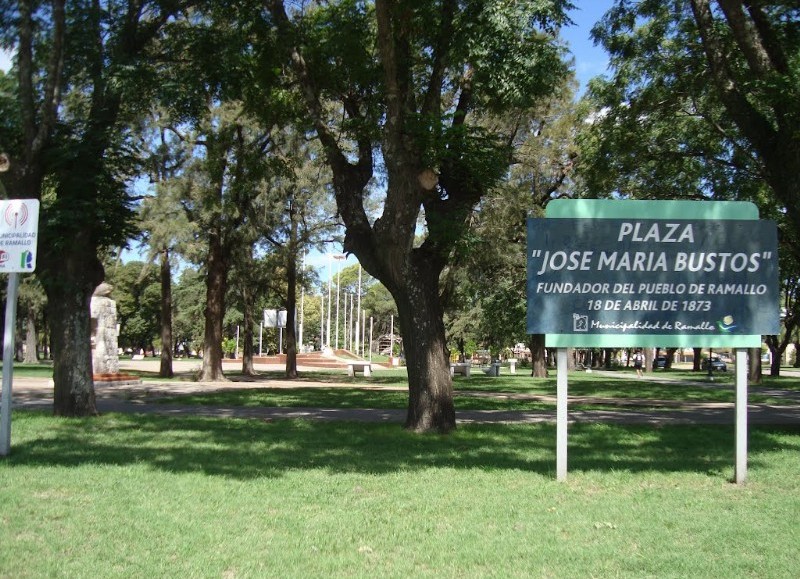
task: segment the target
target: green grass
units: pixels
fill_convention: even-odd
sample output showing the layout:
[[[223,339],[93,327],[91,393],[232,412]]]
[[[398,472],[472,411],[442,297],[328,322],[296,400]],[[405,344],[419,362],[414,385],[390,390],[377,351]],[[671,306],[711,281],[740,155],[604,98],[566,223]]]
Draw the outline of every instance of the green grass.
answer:
[[[419,436],[402,431],[397,425],[108,415],[86,420],[57,419],[36,413],[20,412],[14,415],[12,455],[0,461],[0,575],[10,577],[328,577],[796,577],[800,531],[800,430],[753,427],[750,432],[750,478],[745,487],[732,486],[733,430],[727,427],[627,427],[580,424],[571,427],[568,482],[555,483],[555,428],[551,425],[468,425],[447,436]]]
[[[340,373],[322,372],[305,373],[296,381],[298,388],[269,388],[269,381],[283,378],[279,373],[262,377],[265,388],[238,390],[233,384],[230,389],[216,392],[159,398],[158,402],[217,406],[274,407],[370,408],[407,408],[407,377],[402,370],[388,374],[379,373],[368,379],[363,377],[348,378]],[[637,402],[637,409],[649,408],[638,404],[639,400],[654,401],[651,408],[659,408],[655,401],[663,401],[676,405],[682,402],[735,402],[735,393],[732,384],[707,383],[692,381],[661,382],[650,379],[635,380],[598,373],[573,372],[569,378],[569,394],[573,399],[570,403],[570,409],[592,410],[612,404],[623,407],[628,403]],[[556,397],[556,380],[554,376],[544,379],[536,379],[523,375],[502,375],[494,378],[476,374],[468,378],[458,376],[454,380],[456,409],[461,410],[508,410],[529,411],[554,409],[554,401],[540,400],[535,397]],[[766,403],[778,405],[798,404],[798,398],[752,391],[749,395],[750,403]],[[326,387],[302,388],[306,382],[321,382],[332,386]],[[603,400],[579,400],[583,397]],[[789,384],[785,380],[778,388]]]
[[[285,388],[273,388],[217,391],[210,393],[160,397],[155,399],[161,403],[232,407],[298,407],[321,408],[358,408],[405,409],[408,405],[408,390],[371,390],[360,388],[345,387]],[[507,397],[476,397],[463,394],[456,396],[455,405],[458,410],[551,410],[555,407],[554,403],[535,400],[515,399]]]

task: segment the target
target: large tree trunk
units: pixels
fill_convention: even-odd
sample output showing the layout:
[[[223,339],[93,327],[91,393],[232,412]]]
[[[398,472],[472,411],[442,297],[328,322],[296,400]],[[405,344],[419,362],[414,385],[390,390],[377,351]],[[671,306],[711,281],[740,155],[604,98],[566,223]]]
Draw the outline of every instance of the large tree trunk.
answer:
[[[223,322],[225,307],[225,295],[227,283],[227,268],[219,232],[215,230],[209,237],[209,249],[207,259],[206,299],[203,362],[198,380],[203,381],[224,381],[225,377],[222,368],[222,358]]]
[[[409,386],[409,401],[405,427],[416,432],[436,431],[442,433],[450,432],[456,425],[452,383],[449,366],[449,351],[447,347],[443,317],[438,290],[438,270],[421,259],[413,259],[403,286],[392,290],[397,305],[405,352]]]
[[[762,373],[761,352],[761,348],[748,348],[748,382],[751,384],[760,384],[762,380]]]
[[[168,249],[164,249],[161,255],[160,271],[161,293],[161,347],[160,366],[159,377],[170,378],[174,376],[172,363],[173,357],[172,316],[171,273]]]
[[[39,256],[39,275],[48,297],[48,317],[52,334],[54,397],[54,414],[60,416],[90,416],[97,415],[92,365],[90,301],[94,290],[103,280],[103,269],[93,250],[87,249],[79,238],[69,251],[62,252],[45,249]],[[50,244],[40,242],[40,247],[48,248]]]
[[[701,372],[701,366],[702,348],[693,348],[693,365],[692,372]]]
[[[25,349],[23,362],[27,364],[38,364],[37,339],[37,334],[35,320],[34,316],[32,312],[28,312],[26,319],[26,328]]]
[[[529,348],[531,352],[531,365],[532,367],[531,376],[538,378],[545,378],[548,376],[548,372],[546,362],[545,336],[542,334],[529,335]]]
[[[644,368],[643,368],[645,373],[649,373],[653,371],[654,353],[654,349],[649,347],[644,349],[644,353],[645,357]]]

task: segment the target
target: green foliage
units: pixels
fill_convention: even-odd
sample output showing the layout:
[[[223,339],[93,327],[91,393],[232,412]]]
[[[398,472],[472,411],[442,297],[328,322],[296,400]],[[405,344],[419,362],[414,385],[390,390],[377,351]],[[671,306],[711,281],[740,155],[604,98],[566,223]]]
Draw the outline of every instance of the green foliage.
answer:
[[[540,215],[550,199],[573,195],[575,185],[572,169],[576,154],[575,138],[580,122],[567,78],[556,94],[522,116],[503,120],[517,125],[517,137],[513,144],[515,161],[502,182],[483,198],[473,215],[470,229],[457,246],[457,262],[444,276],[443,293],[447,308],[446,319],[449,339],[454,350],[466,349],[466,344],[472,341],[497,350],[526,340],[526,217]]]
[[[131,261],[126,263],[106,268],[106,279],[113,287],[112,299],[116,300],[117,310],[117,321],[120,327],[118,342],[120,348],[147,349],[156,343],[160,336],[160,299],[161,291],[158,269],[140,261]]]
[[[203,348],[205,299],[206,291],[204,271],[186,268],[181,273],[173,289],[173,304],[174,308],[173,327],[173,339],[175,344],[185,351],[194,350],[200,352]]]
[[[610,52],[613,77],[591,81],[587,114],[591,121],[581,138],[581,172],[589,194],[649,198],[701,198],[751,200],[765,208],[775,204],[765,193],[768,160],[751,134],[742,131],[742,126],[710,75],[711,65],[689,2],[675,0],[635,2],[625,0],[616,4],[593,29],[593,37]],[[755,108],[751,115],[761,115],[777,128],[776,110],[800,117],[782,104],[789,98],[797,99],[798,62],[766,81],[749,70],[742,52],[722,17],[718,19],[714,36],[724,52],[731,85]],[[796,28],[788,24],[798,11],[786,5],[761,6],[767,19],[762,24],[771,29],[773,49],[786,54],[797,54],[800,43]]]
[[[474,82],[482,105],[492,113],[502,115],[510,110],[527,108],[533,102],[550,94],[554,84],[567,75],[564,47],[554,43],[549,36],[559,27],[567,23],[566,10],[572,7],[571,2],[529,0],[521,2],[468,2],[462,17],[456,25],[454,44],[463,47],[463,57],[475,70]]]

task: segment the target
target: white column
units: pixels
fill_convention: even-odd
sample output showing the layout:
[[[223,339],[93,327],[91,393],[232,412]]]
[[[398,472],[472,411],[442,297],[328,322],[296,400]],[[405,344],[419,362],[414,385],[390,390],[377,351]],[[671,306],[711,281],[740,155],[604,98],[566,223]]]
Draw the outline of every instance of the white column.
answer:
[[[304,336],[303,337],[304,331],[304,285],[302,282],[303,277],[301,275],[301,299],[299,319],[299,345],[300,351],[302,351]],[[305,269],[305,251],[304,251],[301,270],[304,275]]]
[[[341,267],[338,261],[338,256],[334,256],[337,260],[337,288],[336,297],[337,301],[336,306],[336,313],[335,336],[335,349],[339,350],[339,316],[340,294],[340,277]]]
[[[557,417],[556,472],[558,481],[565,481],[567,474],[567,409],[568,387],[568,375],[567,352],[567,348],[558,348],[557,353]]]
[[[357,354],[363,358],[363,352],[359,354],[359,345],[363,343],[363,339],[359,343],[359,328],[365,328],[364,319],[361,310],[361,292],[362,270],[360,263],[359,262],[358,279],[358,290],[357,288],[358,295],[356,313],[355,333],[356,337],[355,342],[355,350]]]
[[[327,339],[324,341],[324,345],[328,348],[330,348],[331,318],[331,309],[332,287],[333,274],[332,265],[332,256],[328,253],[328,271],[329,275],[328,292],[327,326],[327,330],[326,335]]]
[[[349,350],[357,352],[357,348],[354,349],[353,345],[354,341],[354,322],[353,315],[355,296],[352,294],[350,294],[349,319],[348,327],[348,331],[350,336],[349,345]]]
[[[373,349],[372,345],[373,339],[373,318],[371,315],[370,320],[370,340],[369,353],[369,357],[370,363],[372,360],[372,351]]]
[[[361,320],[361,357],[363,358],[365,357],[366,337],[365,310],[362,310],[360,318]]]
[[[324,350],[325,346],[325,298],[324,293],[321,292],[320,297],[320,350]]]
[[[738,348],[735,353],[736,359],[736,401],[735,405],[736,423],[735,429],[736,445],[735,484],[742,484],[746,481],[747,471],[748,406],[747,386],[748,374],[747,350],[743,348]]]

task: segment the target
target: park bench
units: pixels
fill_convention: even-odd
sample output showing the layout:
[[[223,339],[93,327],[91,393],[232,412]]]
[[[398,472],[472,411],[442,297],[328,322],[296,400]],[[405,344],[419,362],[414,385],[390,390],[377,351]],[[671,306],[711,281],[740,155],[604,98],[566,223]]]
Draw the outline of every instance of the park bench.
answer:
[[[354,377],[357,372],[362,372],[365,377],[371,377],[371,363],[367,361],[348,361],[348,377]]]
[[[456,374],[460,374],[468,378],[470,376],[471,362],[464,362],[462,363],[450,363],[450,371],[452,377]]]

